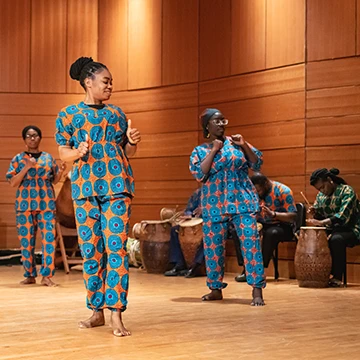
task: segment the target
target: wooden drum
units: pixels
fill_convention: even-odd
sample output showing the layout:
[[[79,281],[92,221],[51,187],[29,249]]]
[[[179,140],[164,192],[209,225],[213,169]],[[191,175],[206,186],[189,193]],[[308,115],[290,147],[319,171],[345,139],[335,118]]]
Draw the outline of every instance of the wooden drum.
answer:
[[[129,263],[129,265],[138,268],[142,265],[142,260],[140,252],[140,241],[137,239],[132,238],[128,237],[127,241],[127,245],[126,247],[128,255]]]
[[[322,288],[327,287],[331,270],[332,262],[325,227],[301,227],[299,239],[296,250],[295,257],[295,270],[297,279],[300,287]]]
[[[193,218],[184,221],[180,223],[179,234],[179,240],[180,244],[184,257],[186,263],[189,268],[192,265],[195,257],[195,255],[203,240],[203,236],[202,227],[203,220],[200,218]]]
[[[171,225],[167,220],[163,221],[146,220],[141,222],[141,227],[139,236],[141,257],[142,257],[144,267],[148,273],[163,273],[167,270],[169,265],[170,243],[170,235]]]

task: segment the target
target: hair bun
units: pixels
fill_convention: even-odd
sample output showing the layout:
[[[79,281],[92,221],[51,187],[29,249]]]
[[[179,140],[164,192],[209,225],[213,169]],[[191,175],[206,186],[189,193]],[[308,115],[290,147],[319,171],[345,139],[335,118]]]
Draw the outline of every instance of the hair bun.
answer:
[[[328,171],[332,174],[335,175],[339,175],[340,173],[340,171],[336,168],[332,168]]]
[[[70,77],[75,80],[80,80],[80,75],[83,68],[88,64],[94,61],[93,60],[91,57],[80,57],[71,65],[69,73],[70,73]]]

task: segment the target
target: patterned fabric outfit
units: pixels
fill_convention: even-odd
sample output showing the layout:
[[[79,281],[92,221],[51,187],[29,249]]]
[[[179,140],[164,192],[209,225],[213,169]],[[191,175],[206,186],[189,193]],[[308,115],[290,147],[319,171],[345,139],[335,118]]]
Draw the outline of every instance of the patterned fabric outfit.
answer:
[[[186,264],[181,247],[179,240],[179,234],[178,234],[180,226],[176,225],[171,228],[170,237],[170,257],[169,262],[174,264],[179,268],[185,268]],[[201,192],[200,188],[195,190],[189,199],[186,207],[185,214],[192,216],[194,211],[200,206],[200,196]],[[204,253],[203,242],[197,251],[194,258],[193,265],[198,264],[202,264],[204,257]]]
[[[210,152],[213,145],[206,143],[196,147],[193,151],[190,158],[190,171],[197,180],[203,183],[201,190],[201,200],[203,219],[204,247],[207,276],[207,286],[211,289],[223,289],[226,285],[223,281],[225,262],[225,241],[229,224],[233,223],[241,244],[241,249],[244,260],[247,281],[249,285],[259,288],[265,287],[265,276],[256,219],[256,214],[259,210],[259,200],[255,189],[248,175],[249,167],[255,170],[259,170],[262,163],[262,153],[250,145],[259,160],[254,164],[248,161],[240,146],[232,144],[230,137],[226,137],[223,146],[215,156],[209,173],[205,175],[201,169],[201,164]]]
[[[279,242],[292,240],[294,235],[294,224],[292,223],[281,222],[273,219],[269,216],[263,216],[260,212],[257,217],[257,221],[263,225],[263,235],[262,248],[264,267],[267,268],[272,257],[276,247]],[[272,185],[271,189],[264,199],[261,198],[260,205],[264,205],[274,212],[290,212],[295,213],[297,212],[293,194],[290,188],[279,182],[271,181]]]
[[[328,242],[332,258],[332,274],[336,279],[341,280],[345,269],[346,247],[352,247],[360,244],[360,206],[359,201],[355,192],[351,186],[341,184],[337,186],[334,192],[331,196],[327,196],[320,192],[317,195],[314,205],[315,211],[315,219],[321,219],[330,218],[332,224],[329,232],[331,236]]]
[[[89,152],[83,157],[74,162],[71,173],[72,191],[80,250],[84,259],[83,272],[87,294],[87,307],[95,311],[106,308],[114,311],[122,311],[126,310],[129,278],[129,267],[126,246],[129,223],[131,200],[134,194],[134,182],[131,168],[125,153],[124,148],[127,142],[126,132],[128,127],[126,118],[121,109],[113,105],[105,105],[101,108],[89,106],[82,102],[76,105],[69,106],[61,110],[56,121],[56,140],[59,145],[67,145],[73,148],[78,148],[80,142],[85,141],[87,134],[89,145]]]
[[[39,228],[41,232],[42,242],[42,265],[39,273],[44,277],[53,277],[55,270],[54,260],[55,252],[55,196],[52,184],[55,175],[53,169],[58,172],[58,168],[55,161],[49,153],[45,152],[41,152],[38,156],[34,155],[36,162],[28,171],[21,182],[16,193],[15,209],[16,213],[16,223],[19,241],[21,245],[22,261],[25,270],[24,277],[37,277],[36,263],[34,254],[37,230]],[[6,177],[9,180],[21,171],[25,165],[25,159],[31,160],[29,154],[24,151],[14,157],[11,162]]]

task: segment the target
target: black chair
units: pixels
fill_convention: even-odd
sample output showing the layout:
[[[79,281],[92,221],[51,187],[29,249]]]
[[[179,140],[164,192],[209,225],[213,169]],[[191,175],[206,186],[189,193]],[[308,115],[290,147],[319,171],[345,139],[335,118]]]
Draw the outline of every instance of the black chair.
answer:
[[[281,242],[290,242],[294,241],[297,242],[297,239],[296,234],[298,234],[300,230],[300,227],[305,226],[306,216],[306,210],[304,204],[300,203],[296,203],[297,215],[295,223],[295,231],[294,236],[290,239]],[[278,280],[279,276],[278,267],[278,243],[277,244],[272,258],[273,260],[275,276],[275,280]],[[346,277],[346,271],[345,273],[344,277],[345,275]]]

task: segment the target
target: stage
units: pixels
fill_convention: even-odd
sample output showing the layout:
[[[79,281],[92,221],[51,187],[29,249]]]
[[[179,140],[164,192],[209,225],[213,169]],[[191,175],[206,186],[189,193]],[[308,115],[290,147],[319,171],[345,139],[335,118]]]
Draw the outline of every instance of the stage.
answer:
[[[132,336],[124,338],[115,338],[107,325],[92,329],[77,329],[77,322],[88,317],[91,312],[85,308],[85,293],[81,272],[73,271],[68,275],[59,270],[53,280],[61,285],[56,288],[49,288],[38,285],[28,286],[17,285],[22,278],[22,270],[20,266],[7,267],[1,266],[0,274],[0,359],[33,359],[42,360],[59,359],[80,360],[145,359],[249,359],[275,360],[282,359],[357,359],[359,351],[360,286],[350,286],[345,289],[306,289],[298,287],[296,280],[282,280],[275,282],[270,279],[264,293],[266,306],[256,308],[249,306],[251,299],[251,289],[246,284],[234,282],[234,274],[226,274],[226,281],[230,284],[224,291],[225,300],[216,302],[200,302],[201,295],[206,294],[205,278],[186,279],[181,277],[167,278],[161,275],[152,275],[132,267],[130,277],[129,307],[124,314],[124,323],[132,332]],[[110,313],[106,312],[107,320]]]

